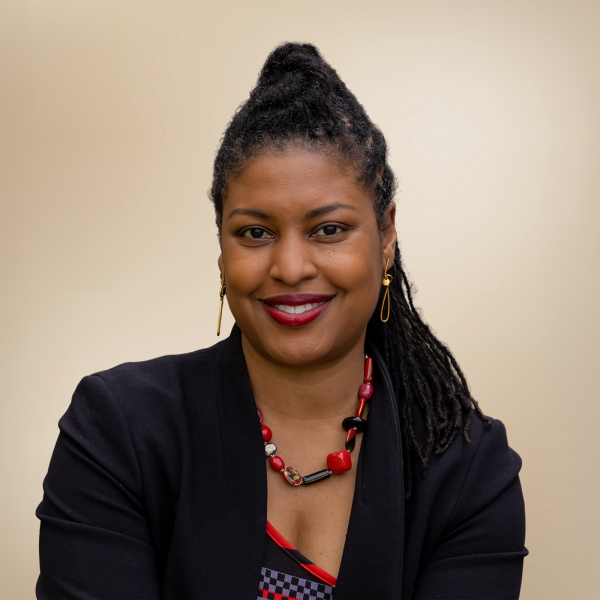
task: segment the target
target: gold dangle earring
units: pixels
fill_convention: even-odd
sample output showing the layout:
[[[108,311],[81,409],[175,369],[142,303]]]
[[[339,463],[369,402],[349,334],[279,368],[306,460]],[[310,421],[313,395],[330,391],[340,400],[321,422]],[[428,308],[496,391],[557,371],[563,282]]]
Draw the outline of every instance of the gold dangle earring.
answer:
[[[380,317],[381,322],[385,323],[388,321],[390,314],[390,289],[389,287],[393,279],[391,275],[387,274],[387,271],[389,263],[389,259],[388,257],[382,280],[382,285],[386,288],[381,306]],[[386,301],[387,299],[387,315],[385,319],[383,317],[383,312]]]
[[[219,314],[218,318],[217,335],[218,337],[220,334],[221,320],[222,316],[223,300],[226,293],[225,285],[224,270],[224,265],[221,272],[221,283],[219,295],[220,297]]]

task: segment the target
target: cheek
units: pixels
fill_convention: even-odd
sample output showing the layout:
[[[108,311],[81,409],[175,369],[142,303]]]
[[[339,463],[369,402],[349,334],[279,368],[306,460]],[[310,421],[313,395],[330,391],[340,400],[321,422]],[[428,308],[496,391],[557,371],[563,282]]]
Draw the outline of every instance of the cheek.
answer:
[[[380,266],[380,251],[372,242],[366,241],[353,247],[350,252],[332,257],[332,261],[327,261],[325,269],[327,278],[344,291],[347,295],[352,297],[353,304],[363,304],[370,308],[378,298],[381,281]]]
[[[268,258],[266,253],[258,252],[240,252],[238,248],[224,254],[228,257],[225,266],[226,272],[227,294],[230,304],[237,305],[249,299],[250,295],[258,289],[264,281],[266,272],[268,272]]]

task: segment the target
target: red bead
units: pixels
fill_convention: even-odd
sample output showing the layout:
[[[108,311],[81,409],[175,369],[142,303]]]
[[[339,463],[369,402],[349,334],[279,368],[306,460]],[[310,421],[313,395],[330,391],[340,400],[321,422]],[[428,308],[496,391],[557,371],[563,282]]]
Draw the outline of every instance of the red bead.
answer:
[[[362,413],[363,413],[366,402],[367,401],[363,398],[361,398],[359,404],[357,411],[355,416],[360,417],[362,417]]]
[[[366,359],[365,366],[365,378],[364,376],[365,383],[371,383],[373,378],[373,364],[372,357],[371,359],[370,357]]]
[[[272,468],[278,471],[280,471],[285,467],[284,462],[279,456],[273,456],[269,461]]]
[[[352,467],[352,462],[351,457],[349,452],[345,450],[333,453],[332,453],[327,456],[327,465],[328,469],[335,473],[339,473],[350,470]]]
[[[350,452],[354,450],[356,439],[356,430],[352,428],[348,430],[345,445],[347,450]]]
[[[257,410],[260,422],[262,423],[263,421],[263,414],[260,408],[257,408]]]
[[[270,441],[272,436],[272,432],[269,427],[263,424],[261,425],[262,433],[262,434],[264,442],[268,442]]]
[[[358,393],[359,398],[365,398],[363,399],[368,400],[370,399],[372,395],[374,390],[372,384],[370,383],[365,383],[360,386]]]

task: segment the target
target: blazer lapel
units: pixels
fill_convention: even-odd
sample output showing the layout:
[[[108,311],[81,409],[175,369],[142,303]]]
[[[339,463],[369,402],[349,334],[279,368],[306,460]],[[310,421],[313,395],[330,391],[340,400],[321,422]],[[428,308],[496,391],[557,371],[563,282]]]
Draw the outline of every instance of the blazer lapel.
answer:
[[[241,343],[241,330],[235,325],[229,338],[218,348],[218,393],[219,417],[227,485],[220,509],[223,530],[221,548],[224,552],[223,564],[228,564],[231,576],[224,580],[217,597],[224,598],[256,598],[261,572],[266,536],[267,506],[267,483],[262,434]]]
[[[367,341],[366,353],[374,359],[376,367],[374,377],[374,394],[369,402],[368,429],[362,442],[357,468],[357,479],[346,541],[334,596],[336,600],[362,600],[366,598],[389,599],[401,598],[404,539],[404,495],[402,450],[398,411],[390,378],[380,353]]]

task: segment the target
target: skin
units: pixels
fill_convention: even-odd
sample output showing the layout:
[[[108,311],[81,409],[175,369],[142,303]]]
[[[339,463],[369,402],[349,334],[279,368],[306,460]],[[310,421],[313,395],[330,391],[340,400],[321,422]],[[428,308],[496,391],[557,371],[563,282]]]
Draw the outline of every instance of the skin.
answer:
[[[357,182],[354,171],[342,168],[328,156],[293,146],[283,151],[255,158],[229,183],[223,209],[219,269],[225,268],[226,296],[233,315],[242,332],[242,345],[256,403],[264,412],[264,422],[273,430],[273,439],[284,462],[306,475],[325,468],[327,454],[344,449],[345,432],[340,426],[342,419],[355,413],[358,402],[357,391],[363,381],[366,326],[377,305],[386,260],[393,264],[396,239],[394,203],[387,210],[383,229],[378,225],[371,195]],[[363,434],[358,435],[351,470],[309,486],[292,487],[266,463],[268,490],[268,519],[285,538],[313,562],[337,577],[344,547],[354,491],[358,455]],[[262,300],[278,294],[316,293],[334,296],[327,309],[316,319],[303,327],[291,328],[276,322],[265,310]],[[258,240],[249,235],[250,229],[262,229]]]

